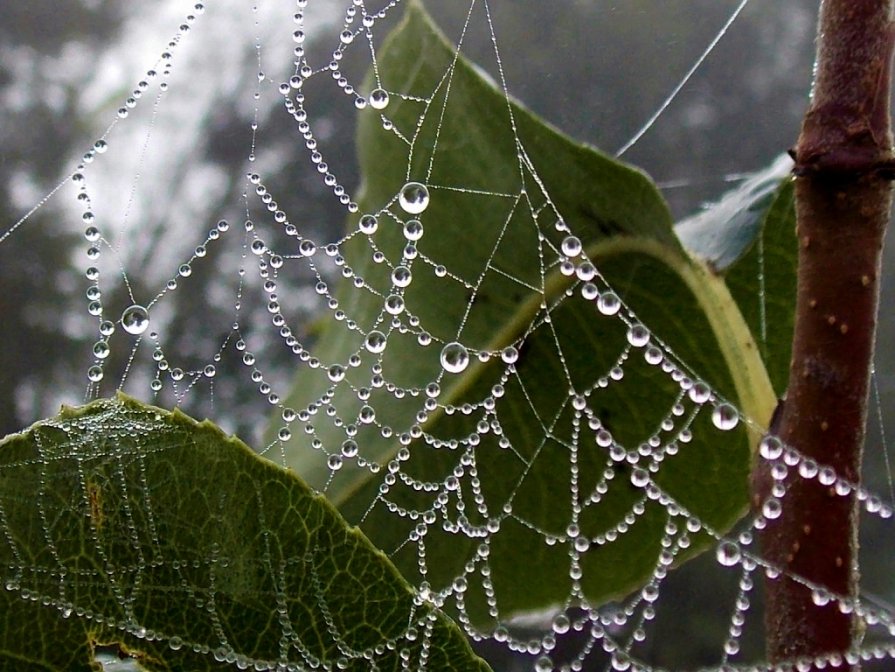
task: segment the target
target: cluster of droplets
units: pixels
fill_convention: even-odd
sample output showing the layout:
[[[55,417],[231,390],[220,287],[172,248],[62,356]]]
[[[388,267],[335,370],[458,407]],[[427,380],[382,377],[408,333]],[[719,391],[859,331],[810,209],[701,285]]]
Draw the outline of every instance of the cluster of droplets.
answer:
[[[90,386],[88,396],[98,391],[99,384],[104,378],[104,363],[111,353],[110,340],[116,329],[116,323],[130,336],[141,336],[149,327],[149,312],[145,306],[135,302],[128,306],[113,320],[107,319],[100,289],[100,264],[104,247],[109,247],[109,242],[104,237],[93,208],[87,178],[91,164],[110,149],[106,138],[119,121],[127,119],[153,84],[157,85],[160,96],[167,92],[176,50],[197,20],[205,11],[205,4],[200,2],[194,5],[160,55],[157,63],[145,73],[117,111],[117,118],[103,136],[95,141],[93,145],[82,157],[70,179],[78,187],[77,200],[82,209],[81,218],[85,225],[84,237],[88,245],[86,253],[89,264],[85,274],[90,284],[86,290],[88,314],[99,319],[99,338],[92,347],[94,361],[87,371],[87,376]],[[182,276],[190,275],[190,265],[186,263],[179,268]],[[125,275],[124,282],[133,301],[130,286]]]

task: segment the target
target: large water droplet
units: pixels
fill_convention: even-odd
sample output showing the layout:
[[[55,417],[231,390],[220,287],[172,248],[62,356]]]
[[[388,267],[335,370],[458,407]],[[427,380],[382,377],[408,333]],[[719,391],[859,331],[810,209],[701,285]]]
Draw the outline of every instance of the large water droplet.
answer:
[[[647,363],[651,365],[659,365],[664,359],[664,355],[661,349],[655,346],[650,346],[645,350],[644,357]]]
[[[737,411],[731,404],[725,403],[720,403],[713,409],[712,418],[713,424],[719,429],[723,431],[727,431],[736,427],[739,421],[739,415]]]
[[[425,211],[429,204],[429,193],[426,186],[417,182],[409,182],[402,188],[398,198],[399,204],[404,211],[412,215],[417,215]]]
[[[576,257],[582,252],[582,245],[580,239],[574,236],[568,236],[561,242],[561,249],[564,255],[568,257]]]
[[[702,404],[708,401],[711,396],[711,388],[705,383],[701,381],[697,381],[688,391],[688,397],[695,403]]]
[[[762,512],[765,518],[772,520],[778,518],[782,512],[782,505],[779,499],[775,498],[770,498],[765,501],[762,508]]]
[[[457,342],[451,342],[443,347],[440,357],[440,362],[445,371],[452,373],[462,373],[467,367],[470,360],[468,350],[461,344]]]
[[[518,349],[513,346],[508,346],[501,351],[501,358],[505,363],[510,364],[514,364],[518,360],[519,354]]]
[[[603,315],[610,316],[617,314],[621,306],[620,298],[613,292],[607,291],[600,295],[597,301],[597,308]]]
[[[391,294],[386,298],[385,309],[388,313],[395,316],[400,314],[404,311],[405,303],[402,296],[395,294]]]
[[[394,285],[400,288],[404,288],[410,285],[412,280],[412,274],[409,268],[402,265],[403,266],[398,266],[393,270],[391,278]]]
[[[649,482],[649,474],[644,468],[637,468],[632,471],[630,479],[632,484],[640,488],[645,487]]]
[[[122,326],[125,331],[133,335],[139,335],[145,332],[149,325],[149,315],[147,309],[140,305],[134,304],[124,310],[121,317]]]
[[[363,234],[372,235],[378,230],[378,220],[376,216],[371,214],[364,214],[359,221],[359,229]]]
[[[570,621],[567,615],[561,613],[554,617],[552,623],[552,628],[555,633],[560,634],[564,634],[570,630]]]
[[[729,541],[724,541],[716,548],[716,557],[718,562],[725,566],[734,566],[741,560],[741,554],[739,546],[733,542]]]
[[[110,349],[108,344],[105,340],[100,340],[95,343],[93,347],[93,352],[95,356],[99,359],[103,359],[107,358],[110,353]]]
[[[341,446],[341,453],[343,457],[348,458],[352,458],[356,457],[359,451],[358,445],[353,439],[348,439],[343,442]]]
[[[760,453],[766,460],[776,460],[780,458],[783,452],[783,445],[779,438],[772,435],[768,435],[761,440],[759,448]]]
[[[385,336],[381,331],[374,330],[369,332],[366,338],[365,343],[366,349],[373,354],[380,354],[385,350],[387,341]]]
[[[632,324],[628,330],[627,337],[628,342],[634,347],[640,348],[646,346],[650,340],[650,334],[647,328],[641,324]]]
[[[369,99],[369,103],[372,108],[377,110],[381,110],[387,107],[389,103],[389,94],[384,90],[380,88],[376,88],[370,94]]]
[[[412,241],[418,241],[422,236],[424,231],[423,226],[419,220],[411,219],[404,224],[404,235],[407,240]]]

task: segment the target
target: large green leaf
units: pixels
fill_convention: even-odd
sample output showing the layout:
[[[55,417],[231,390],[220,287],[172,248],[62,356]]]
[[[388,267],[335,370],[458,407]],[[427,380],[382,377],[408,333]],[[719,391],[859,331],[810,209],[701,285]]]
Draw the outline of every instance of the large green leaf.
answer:
[[[0,442],[0,569],[6,589],[0,595],[0,668],[25,670],[99,670],[93,651],[104,644],[152,670],[260,669],[293,670],[313,668],[399,670],[425,657],[432,670],[486,670],[486,665],[472,654],[460,630],[428,602],[419,600],[388,561],[324,499],[291,474],[259,457],[206,421],[202,423],[121,397],[70,410]]]
[[[378,51],[378,75],[391,96],[386,110],[367,109],[357,129],[364,184],[360,213],[378,216],[378,229],[367,236],[354,220],[342,251],[346,280],[339,292],[339,312],[323,326],[315,354],[321,366],[303,369],[287,402],[308,423],[286,445],[287,463],[325,493],[393,559],[408,579],[441,590],[462,579],[458,606],[480,628],[517,614],[586,599],[591,605],[622,595],[649,578],[660,563],[667,524],[698,518],[711,531],[725,530],[745,511],[752,436],[744,423],[723,432],[711,420],[713,408],[727,398],[760,424],[768,419],[776,399],[751,332],[722,278],[705,262],[688,254],[677,240],[666,205],[652,183],[641,173],[560,134],[501,93],[447,43],[417,2],[409,2],[405,19]],[[420,216],[425,234],[409,248],[399,193],[409,180],[427,184],[432,201]],[[599,270],[593,281],[606,297],[609,283],[633,312],[609,317],[596,309],[587,286],[591,260]],[[473,356],[463,373],[445,373],[438,358],[444,345],[459,340]],[[628,342],[629,322],[647,324],[658,350]],[[388,349],[376,355],[364,348],[364,335],[375,328],[388,336]],[[684,392],[695,377],[707,381],[716,395],[707,399]],[[569,231],[581,241],[587,259],[561,251]],[[391,275],[397,265],[412,269],[413,282],[402,290]],[[403,296],[405,311],[394,316],[384,308],[390,294]],[[349,435],[360,447],[359,458],[339,450]],[[705,548],[709,535],[695,535],[687,553]],[[438,386],[433,407],[424,390],[433,380]],[[507,364],[500,354],[510,346],[520,353]],[[607,429],[614,440],[615,458],[604,444]],[[563,261],[576,263],[578,276],[568,276]],[[651,473],[651,485],[644,487],[642,468]]]

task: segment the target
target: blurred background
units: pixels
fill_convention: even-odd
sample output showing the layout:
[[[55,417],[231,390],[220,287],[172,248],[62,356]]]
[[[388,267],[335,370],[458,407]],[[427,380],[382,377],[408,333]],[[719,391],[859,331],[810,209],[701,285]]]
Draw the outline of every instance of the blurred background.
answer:
[[[338,240],[345,223],[345,210],[319,178],[292,119],[282,112],[278,84],[291,76],[293,43],[288,22],[296,5],[285,0],[253,3],[215,0],[173,49],[167,45],[196,3],[180,0],[33,0],[2,3],[0,10],[0,234],[0,412],[0,437],[56,412],[59,404],[84,401],[98,323],[88,312],[84,208],[71,181],[43,200],[72,173],[101,136],[105,156],[88,170],[92,210],[112,253],[104,255],[103,304],[121,309],[133,299],[151,300],[220,221],[243,222],[247,171],[260,171],[283,211],[301,213],[301,224],[317,241]],[[492,0],[489,7],[508,91],[567,134],[613,155],[636,136],[740,6],[739,0]],[[794,144],[810,87],[817,0],[752,0],[669,106],[622,158],[643,168],[661,186],[677,218],[693,213]],[[193,263],[186,291],[173,291],[152,320],[166,327],[165,357],[186,371],[200,371],[231,334],[235,296],[243,279],[237,274],[242,248],[209,245],[208,256]],[[668,667],[716,664],[737,582],[716,585],[698,561],[677,572],[662,599],[680,607],[681,618],[666,618],[651,638],[657,660]],[[238,364],[222,358],[213,381],[197,378],[186,393],[165,390],[157,402],[210,418],[258,446],[270,407]],[[895,392],[891,271],[884,276],[876,386],[867,452],[869,485],[891,502],[891,472],[883,438]],[[324,75],[314,79],[314,131],[326,158],[349,193],[359,185],[354,152],[354,105]],[[463,53],[500,79],[483,3],[468,18],[469,2],[426,0],[426,7],[453,42],[465,31]],[[289,381],[291,358],[258,301],[239,307],[240,333],[266,368],[265,379]],[[326,68],[348,3],[310,2],[305,48],[315,67]],[[865,588],[883,600],[895,599],[888,566],[892,546],[869,519],[863,542]],[[150,399],[150,369],[120,347],[104,362],[105,376],[97,392],[110,394],[128,370],[127,392]],[[280,290],[285,306],[311,329],[317,304],[309,275]],[[346,53],[343,69],[359,84],[371,61],[369,52]],[[151,69],[171,68],[170,94],[140,83]],[[530,668],[531,660],[494,649],[488,654],[505,670]],[[380,40],[400,16],[400,7],[376,28]],[[761,634],[748,632],[744,642],[758,650]],[[366,2],[368,12],[389,4]]]

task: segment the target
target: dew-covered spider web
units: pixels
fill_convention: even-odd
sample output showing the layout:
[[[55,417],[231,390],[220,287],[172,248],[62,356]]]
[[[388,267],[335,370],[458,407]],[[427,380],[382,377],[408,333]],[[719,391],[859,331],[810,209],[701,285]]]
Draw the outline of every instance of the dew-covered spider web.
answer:
[[[51,325],[57,336],[34,358],[52,360],[54,342],[67,360],[2,386],[31,422],[62,402],[74,404],[124,392],[144,401],[211,419],[323,493],[389,557],[414,588],[417,602],[450,615],[496,670],[809,669],[862,661],[866,669],[887,669],[895,655],[895,609],[887,601],[893,495],[885,446],[886,354],[879,357],[867,461],[884,478],[856,484],[766,434],[789,354],[773,355],[790,327],[777,308],[786,302],[778,231],[760,233],[728,289],[689,260],[670,231],[671,215],[647,193],[644,178],[543,128],[515,102],[517,97],[565,131],[653,168],[676,215],[742,181],[778,153],[741,146],[751,132],[779,150],[794,138],[795,126],[769,131],[774,118],[752,115],[754,129],[720,132],[757,106],[723,97],[733,86],[764,102],[808,84],[814,3],[795,3],[785,11],[770,2],[520,3],[503,0],[427,0],[434,23],[410,0],[214,0],[171,2],[110,10],[116,28],[98,38],[105,47],[74,43],[42,61],[17,41],[4,48],[19,72],[4,87],[5,103],[21,113],[11,133],[27,131],[29,103],[19,79],[32,68],[42,73],[49,107],[82,121],[70,151],[52,157],[57,183],[33,167],[8,176],[11,208],[0,234],[0,253],[48,283],[18,324],[3,324],[5,341],[27,325]],[[758,533],[782,514],[790,484],[805,479],[860,501],[866,572],[858,598],[833,594],[762,555]],[[242,669],[376,669],[377,654],[431,635],[426,614],[369,650],[352,649],[328,620],[339,658],[321,662],[304,643],[295,616],[270,603],[282,642],[277,660],[240,649],[222,626],[201,642],[178,632],[148,632],[122,590],[123,630]],[[767,664],[762,645],[763,582],[788,578],[807,584],[815,601],[856,615],[867,631],[849,655]],[[23,560],[7,513],[0,511],[6,589],[69,618],[108,622],[111,616],[80,607],[78,586],[133,569],[114,565],[70,573],[51,543],[45,566]],[[217,616],[214,582],[196,585],[182,572],[174,590],[184,608]],[[754,460],[766,463],[772,481],[766,496],[749,508],[747,475]],[[132,534],[146,564],[181,564]],[[93,426],[58,422],[75,452]],[[403,657],[404,670],[429,669],[424,645]],[[701,80],[727,52],[740,70]],[[59,576],[56,594],[41,593],[27,577]],[[153,487],[139,494],[153,540]],[[625,39],[637,38],[646,63],[631,81],[634,48]],[[621,104],[600,93],[613,87],[638,90]],[[804,53],[809,60],[796,85],[785,79]],[[190,561],[217,568],[227,548]],[[152,427],[114,427],[115,432],[151,433]],[[786,191],[774,205],[785,223]]]

